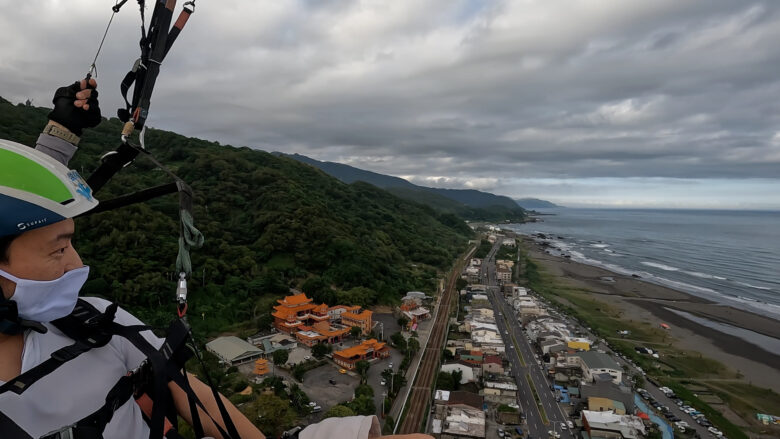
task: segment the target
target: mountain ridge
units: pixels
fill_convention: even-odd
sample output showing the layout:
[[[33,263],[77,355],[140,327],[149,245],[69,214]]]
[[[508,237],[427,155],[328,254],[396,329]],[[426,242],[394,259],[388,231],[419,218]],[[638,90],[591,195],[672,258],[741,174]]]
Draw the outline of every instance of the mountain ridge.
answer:
[[[444,211],[453,212],[469,220],[522,220],[526,217],[525,210],[509,197],[471,189],[457,189],[435,188],[417,185],[402,178],[376,173],[340,163],[321,161],[299,154],[288,154],[280,152],[274,152],[273,154],[287,157],[311,165],[348,184],[358,181],[363,181],[389,191],[399,196],[419,202]],[[447,202],[442,199],[451,200]]]

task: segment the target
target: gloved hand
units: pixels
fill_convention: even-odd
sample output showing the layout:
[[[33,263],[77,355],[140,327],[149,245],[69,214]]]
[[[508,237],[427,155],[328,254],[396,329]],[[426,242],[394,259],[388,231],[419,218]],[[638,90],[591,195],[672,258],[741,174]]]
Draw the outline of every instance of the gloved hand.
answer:
[[[99,93],[95,89],[97,85],[95,79],[90,79],[89,81],[85,80],[78,81],[69,86],[59,88],[55,93],[53,100],[54,108],[48,115],[49,120],[56,122],[64,126],[74,134],[81,137],[83,129],[97,126],[101,121],[101,114],[97,98]]]

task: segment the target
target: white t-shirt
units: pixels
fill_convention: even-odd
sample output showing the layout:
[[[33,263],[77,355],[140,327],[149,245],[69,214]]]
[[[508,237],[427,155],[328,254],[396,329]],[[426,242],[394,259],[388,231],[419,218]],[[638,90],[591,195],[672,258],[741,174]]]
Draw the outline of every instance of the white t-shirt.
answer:
[[[114,336],[110,342],[101,348],[90,350],[73,359],[32,385],[20,396],[10,391],[0,395],[0,410],[35,439],[73,423],[91,414],[104,405],[107,393],[127,372],[138,367],[146,356],[123,337]],[[25,333],[22,360],[22,373],[50,358],[51,353],[65,346],[71,345],[73,341],[50,324],[46,324],[48,331],[45,335],[30,330]],[[149,430],[135,401],[131,398],[116,411],[104,432],[104,439],[148,439]],[[123,325],[138,325],[143,323],[120,307],[113,321]],[[82,298],[103,312],[111,302],[98,298]],[[156,349],[164,342],[149,330],[141,333]]]

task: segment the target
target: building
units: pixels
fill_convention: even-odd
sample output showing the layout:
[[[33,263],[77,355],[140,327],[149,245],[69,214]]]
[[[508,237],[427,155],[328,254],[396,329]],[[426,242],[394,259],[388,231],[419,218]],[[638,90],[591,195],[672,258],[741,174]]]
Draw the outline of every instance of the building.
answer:
[[[510,269],[505,268],[502,266],[497,269],[496,272],[498,279],[502,281],[503,282],[510,282],[512,279],[512,270]]]
[[[485,413],[480,409],[475,409],[462,404],[450,405],[446,407],[444,419],[439,420],[440,422],[434,424],[434,434],[441,434],[441,438],[482,438],[486,437],[486,432]]]
[[[262,358],[258,358],[255,362],[254,374],[256,375],[263,376],[269,373],[268,360]]]
[[[587,410],[591,411],[602,412],[611,411],[618,415],[626,415],[626,407],[622,402],[613,400],[608,398],[596,397],[588,397],[587,400]]]
[[[482,368],[484,373],[504,374],[503,362],[501,357],[496,355],[486,355],[483,360]]]
[[[587,432],[588,437],[612,438],[619,439],[637,439],[645,435],[645,428],[641,419],[635,416],[623,415],[619,415],[609,411],[603,412],[599,412],[584,410],[581,412],[582,428],[583,432]]]
[[[583,372],[583,378],[589,382],[594,382],[594,375],[601,374],[609,374],[612,378],[612,382],[619,385],[622,381],[623,370],[615,360],[610,356],[601,352],[590,351],[586,352],[578,352],[572,356],[580,359],[578,361]]]
[[[292,296],[288,296],[281,300],[278,300],[279,305],[275,306],[272,315],[274,318],[274,327],[280,331],[291,334],[297,331],[302,326],[310,326],[318,322],[325,321],[329,321],[330,317],[327,305],[315,305],[303,292]]]
[[[567,342],[567,346],[572,349],[585,351],[589,351],[591,346],[591,341],[587,339],[583,338],[570,338]]]
[[[295,334],[297,341],[306,346],[311,347],[319,343],[334,343],[339,342],[349,333],[351,328],[343,325],[335,326],[330,325],[327,321],[316,322],[312,327],[306,326],[300,326]]]
[[[290,351],[296,348],[298,345],[294,338],[287,334],[283,333],[275,333],[277,334],[265,335],[258,335],[247,338],[247,342],[262,349],[265,357],[268,358],[277,350],[285,350]]]
[[[230,336],[226,337],[220,337],[211,341],[206,344],[206,349],[218,357],[223,364],[227,364],[233,366],[253,361],[263,355],[263,351],[251,344],[235,336]]]
[[[361,330],[363,335],[368,334],[373,328],[372,316],[373,312],[369,310],[363,310],[361,313],[347,312],[342,313],[342,324],[349,327],[358,326]]]
[[[388,357],[390,353],[388,348],[385,343],[379,342],[375,339],[369,339],[359,345],[339,351],[333,353],[333,361],[337,364],[349,370],[354,370],[356,362],[363,360],[370,360],[376,358],[384,358]]]
[[[354,306],[336,305],[328,308],[328,313],[330,317],[330,322],[341,322],[341,317],[344,312],[359,312],[360,308],[359,306]]]
[[[476,381],[479,377],[479,375],[475,373],[475,369],[470,365],[457,362],[453,363],[446,363],[441,365],[440,372],[451,373],[456,370],[461,372],[460,384],[463,384]]]

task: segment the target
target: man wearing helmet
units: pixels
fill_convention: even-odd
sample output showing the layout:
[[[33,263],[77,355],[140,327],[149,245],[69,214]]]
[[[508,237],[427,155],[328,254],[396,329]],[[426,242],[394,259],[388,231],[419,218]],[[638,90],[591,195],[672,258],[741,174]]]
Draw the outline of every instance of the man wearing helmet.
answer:
[[[147,438],[150,434],[140,407],[132,398],[112,409],[111,414],[99,428],[85,436],[82,430],[68,430],[69,426],[93,415],[108,404],[107,395],[117,381],[142,363],[147,356],[122,337],[114,336],[103,346],[80,353],[27,385],[18,378],[52,359],[75,342],[51,323],[72,313],[89,271],[71,244],[75,231],[72,218],[95,207],[97,202],[82,177],[65,166],[75,153],[83,129],[96,126],[101,120],[95,80],[83,80],[57,90],[49,122],[37,142],[35,150],[17,143],[0,140],[0,306],[0,432],[3,439],[51,438],[64,439],[73,431],[76,438]],[[313,439],[333,437],[362,439],[379,436],[378,421],[373,416],[325,420],[298,433],[300,438]],[[225,427],[210,389],[190,375],[190,385],[207,410],[198,409],[206,435],[219,438]],[[264,438],[263,434],[226,399],[222,398],[241,438]],[[168,384],[176,412],[189,423],[193,422],[187,395],[175,382]],[[113,322],[125,326],[142,325],[139,320],[120,308],[114,308]],[[102,313],[111,308],[110,302],[97,298],[82,298]],[[163,341],[147,330],[139,333],[156,349]],[[409,439],[430,437],[423,435],[408,435]],[[221,425],[216,426],[207,413]]]

